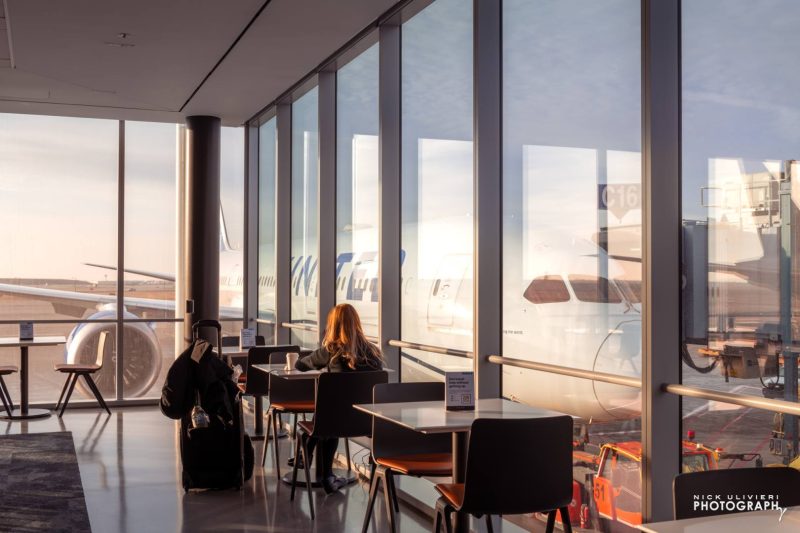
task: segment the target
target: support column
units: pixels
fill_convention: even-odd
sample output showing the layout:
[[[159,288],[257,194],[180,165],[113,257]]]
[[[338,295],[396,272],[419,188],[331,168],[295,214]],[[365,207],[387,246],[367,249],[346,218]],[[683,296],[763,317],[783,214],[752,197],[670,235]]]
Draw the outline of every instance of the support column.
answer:
[[[186,252],[185,279],[186,284],[185,335],[187,342],[191,336],[191,325],[199,320],[210,319],[219,320],[219,263],[220,241],[220,147],[221,123],[219,118],[208,116],[191,116],[186,118],[187,142],[186,213]],[[201,337],[216,342],[214,330],[200,331]]]
[[[663,384],[680,383],[681,318],[681,158],[680,4],[680,0],[642,0],[642,80],[643,132],[642,151],[643,173],[643,300],[642,421],[642,523],[672,519],[672,480],[681,470],[681,408],[679,398],[664,391]]]
[[[397,371],[390,374],[390,381],[401,381],[400,349],[389,345],[389,340],[400,340],[401,270],[401,213],[400,209],[401,185],[400,152],[401,148],[400,127],[401,118],[400,67],[400,26],[388,23],[380,26],[379,65],[379,162],[380,167],[379,186],[379,208],[380,218],[379,241],[379,313],[380,345],[387,366]]]
[[[290,330],[280,325],[291,321],[291,167],[291,104],[278,104],[276,113],[277,157],[276,196],[275,208],[276,212],[276,235],[275,242],[276,272],[276,283],[275,292],[276,296],[275,335],[275,344],[289,344],[291,340]]]
[[[502,221],[501,56],[501,4],[492,0],[474,0],[474,133],[474,272],[473,276],[474,298],[474,335],[473,346],[476,394],[478,398],[498,398],[501,392],[501,367],[488,361],[486,356],[502,354]]]
[[[318,230],[318,276],[319,290],[317,303],[318,331],[318,341],[321,346],[324,337],[327,317],[330,310],[336,303],[335,289],[336,281],[336,108],[336,71],[325,71],[319,73],[319,99],[318,103],[319,147]]]
[[[245,159],[244,208],[243,293],[243,311],[244,327],[257,329],[256,317],[257,313],[259,285],[258,278],[258,216],[259,144],[259,127],[254,124],[248,124],[245,128]]]

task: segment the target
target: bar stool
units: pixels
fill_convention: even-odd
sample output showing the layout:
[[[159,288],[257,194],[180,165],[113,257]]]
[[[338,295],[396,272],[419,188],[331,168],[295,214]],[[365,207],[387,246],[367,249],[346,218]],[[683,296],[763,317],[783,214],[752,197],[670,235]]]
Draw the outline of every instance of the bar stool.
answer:
[[[436,504],[434,533],[438,533],[443,523],[447,533],[452,533],[451,513],[455,511],[467,513],[477,517],[486,516],[487,530],[492,533],[491,515],[548,512],[546,532],[552,533],[555,525],[556,512],[560,511],[564,532],[572,532],[567,505],[572,501],[572,433],[573,423],[571,417],[565,415],[544,418],[522,419],[501,419],[479,418],[472,423],[469,439],[465,483],[436,484],[435,488],[441,495]],[[508,463],[499,468],[495,459],[504,458]]]
[[[0,398],[7,413],[10,417],[14,408],[14,405],[12,401],[8,390],[4,380],[3,381],[3,376],[18,372],[18,367],[11,365],[0,365]]]
[[[309,438],[347,438],[369,435],[372,428],[372,416],[355,410],[352,406],[356,404],[370,403],[375,385],[388,382],[388,372],[382,371],[360,371],[332,373],[322,373],[317,380],[314,419],[308,422],[304,421],[297,425],[300,437],[296,442],[296,457],[302,453],[311,518],[314,519],[314,510],[309,469],[307,444]],[[290,499],[294,501],[298,465],[295,459]],[[322,450],[317,450],[318,461]]]
[[[372,443],[372,470],[369,501],[361,533],[367,533],[373,511],[379,484],[383,484],[386,507],[392,533],[396,531],[396,514],[399,510],[394,481],[394,476],[398,475],[446,477],[452,477],[452,442],[450,434],[426,435],[380,419],[373,416]],[[375,385],[373,392],[373,403],[387,403],[425,401],[443,401],[445,396],[444,382],[416,382],[414,383],[390,383]]]
[[[278,377],[270,374],[268,385],[270,404],[267,414],[267,433],[265,440],[264,452],[262,456],[262,467],[265,463],[270,436],[272,430],[272,440],[273,456],[277,477],[281,478],[279,450],[277,439],[280,433],[280,414],[290,414],[294,416],[292,433],[296,438],[298,419],[298,414],[314,413],[315,384],[313,380],[290,380]],[[269,364],[286,364],[286,352],[300,352],[299,348],[292,346],[292,350],[271,353],[269,357]]]

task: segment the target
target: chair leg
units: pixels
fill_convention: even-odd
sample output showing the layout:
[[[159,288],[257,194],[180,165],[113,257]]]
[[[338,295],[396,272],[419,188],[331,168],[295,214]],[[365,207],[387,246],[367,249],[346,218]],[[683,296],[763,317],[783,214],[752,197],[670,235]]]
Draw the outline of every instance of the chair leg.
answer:
[[[10,408],[7,397],[8,392],[1,376],[0,379],[0,400],[2,400],[3,405],[8,415],[11,416],[13,408]]]
[[[273,416],[272,420],[273,426],[273,434],[275,437],[273,440],[273,458],[277,476],[280,481],[281,478],[280,467],[279,446],[277,440],[277,436],[279,432],[280,426],[280,412],[277,413],[273,412]]]
[[[66,392],[67,391],[72,380],[75,374],[69,373],[62,388],[58,401],[54,410],[58,411],[60,407]]]
[[[387,483],[393,505],[394,512],[398,513],[400,512],[395,480],[394,481],[395,475],[394,471],[388,470],[387,473]]]
[[[391,490],[392,482],[392,470],[384,467],[379,467],[377,471],[378,476],[382,478],[383,482],[385,506],[390,525],[390,532],[395,533],[396,531],[396,516],[392,499],[392,488]]]
[[[560,511],[564,533],[572,533],[572,529],[570,520],[569,516],[569,512],[567,507],[561,507]]]
[[[60,412],[58,416],[62,417],[65,411],[74,388],[77,381],[77,374],[72,374],[73,378],[71,382],[65,398]]]
[[[547,519],[546,532],[547,533],[553,533],[554,529],[557,510],[553,510],[548,513]]]
[[[351,458],[349,444],[349,439],[345,438],[344,440],[345,446],[345,450],[347,466],[348,473],[352,472]]]
[[[486,522],[487,530],[488,533],[493,533],[493,526],[491,518],[491,515],[486,514],[485,518]]]
[[[269,446],[270,436],[271,431],[272,433],[272,411],[271,409],[267,411],[266,424],[266,434],[264,437],[264,445],[263,449],[261,466],[264,467]],[[277,437],[273,437],[273,443],[274,445]]]
[[[442,524],[442,514],[438,505],[437,504],[435,515],[435,517],[433,529],[433,533],[440,533],[441,528]]]
[[[362,533],[367,533],[374,508],[378,487],[380,483],[380,479],[375,472],[375,465],[373,465],[372,473],[370,481],[369,499],[368,502],[364,522],[362,528]]]
[[[312,490],[309,460],[307,447],[308,435],[302,434],[300,439],[303,463],[305,473],[307,494],[310,509],[311,519],[315,519]],[[295,461],[295,469],[296,467],[297,458]]]
[[[15,407],[13,401],[11,397],[8,389],[2,376],[0,376],[0,385],[2,385],[2,390],[5,395],[5,397],[12,411]]]
[[[84,379],[88,386],[92,391],[101,407],[110,415],[110,410],[107,405],[103,398],[92,377],[88,374],[83,374]]]
[[[292,467],[292,479],[290,495],[290,500],[293,501],[294,499],[296,487],[297,478],[298,462],[295,460]],[[295,457],[299,457],[300,453],[300,439],[295,439]]]
[[[443,505],[443,519],[446,533],[453,533],[452,519],[451,517],[453,509],[447,504]]]

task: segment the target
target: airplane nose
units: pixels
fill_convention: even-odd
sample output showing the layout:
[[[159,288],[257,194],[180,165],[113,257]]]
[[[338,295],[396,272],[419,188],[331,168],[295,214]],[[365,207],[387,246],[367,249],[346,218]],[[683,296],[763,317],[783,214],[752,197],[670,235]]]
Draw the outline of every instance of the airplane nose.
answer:
[[[642,349],[640,320],[632,320],[619,323],[615,328],[611,330],[596,353],[594,367],[594,371],[630,377],[640,378]],[[641,393],[640,389],[600,382],[594,382],[595,395],[599,403],[612,415],[621,418],[633,416],[641,410]]]

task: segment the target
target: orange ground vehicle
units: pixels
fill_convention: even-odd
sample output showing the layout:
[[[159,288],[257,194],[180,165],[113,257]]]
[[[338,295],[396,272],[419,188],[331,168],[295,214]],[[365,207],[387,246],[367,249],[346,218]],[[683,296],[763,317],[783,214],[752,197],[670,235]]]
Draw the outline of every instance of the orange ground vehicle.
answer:
[[[598,529],[602,531],[630,531],[642,522],[641,507],[641,442],[608,443],[598,447],[589,445],[576,447],[573,453],[574,462],[573,475],[573,499],[569,506],[570,520],[573,526]],[[718,469],[720,459],[736,459],[746,461],[755,461],[760,466],[760,456],[756,454],[728,454],[689,440],[683,440],[683,472]],[[593,446],[595,451],[585,449]]]

